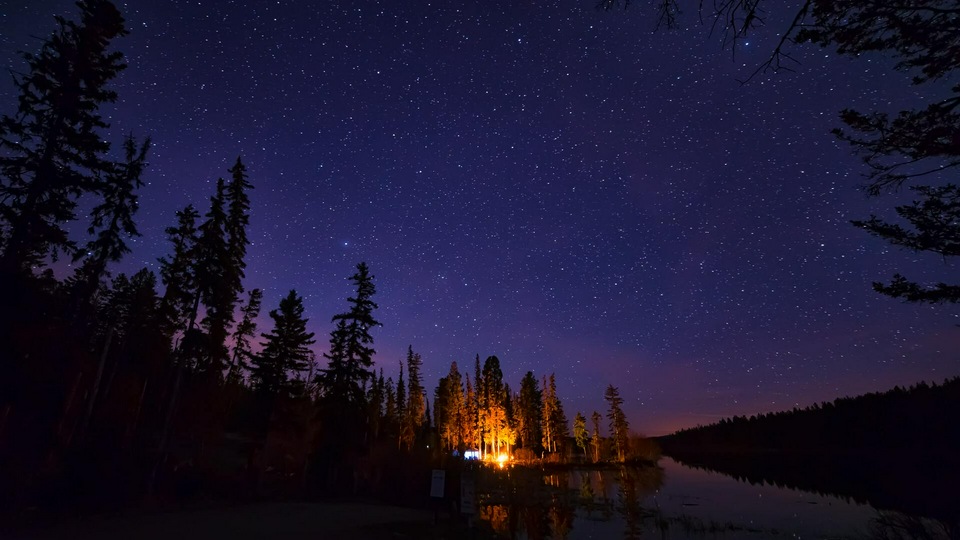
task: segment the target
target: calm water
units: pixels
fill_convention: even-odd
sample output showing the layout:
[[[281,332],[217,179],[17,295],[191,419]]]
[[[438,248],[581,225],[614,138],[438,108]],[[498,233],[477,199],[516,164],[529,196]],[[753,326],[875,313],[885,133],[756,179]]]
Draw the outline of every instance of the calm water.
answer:
[[[719,538],[728,539],[751,538],[948,538],[947,532],[940,523],[888,511],[880,512],[870,506],[827,495],[822,495],[765,484],[750,484],[719,473],[686,467],[664,456],[659,467],[548,472],[517,469],[482,473],[478,481],[480,518],[503,537],[536,540],[541,538],[592,539],[621,538]]]

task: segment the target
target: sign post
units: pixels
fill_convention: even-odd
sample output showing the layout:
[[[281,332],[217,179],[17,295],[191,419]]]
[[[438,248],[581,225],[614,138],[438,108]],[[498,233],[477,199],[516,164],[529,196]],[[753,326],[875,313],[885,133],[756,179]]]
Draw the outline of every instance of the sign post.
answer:
[[[434,469],[432,472],[430,496],[434,498],[444,498],[445,470]]]

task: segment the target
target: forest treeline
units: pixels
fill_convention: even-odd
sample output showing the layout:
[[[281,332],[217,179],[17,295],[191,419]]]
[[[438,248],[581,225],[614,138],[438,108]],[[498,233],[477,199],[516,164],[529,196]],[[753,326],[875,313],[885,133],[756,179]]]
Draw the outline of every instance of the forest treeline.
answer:
[[[892,451],[906,455],[913,453],[953,455],[960,449],[960,427],[954,419],[954,411],[960,410],[960,376],[944,380],[942,384],[921,382],[907,388],[898,386],[885,392],[870,393],[855,397],[845,397],[792,410],[749,416],[735,416],[710,425],[681,430],[657,439],[669,455],[693,453],[778,451],[785,452],[850,453]]]
[[[960,409],[960,377],[953,377],[940,384],[921,382],[906,388],[898,386],[888,391],[843,398],[791,410],[748,417],[737,416],[709,425],[686,429],[658,439],[665,453],[687,465],[718,471],[755,484],[768,484],[843,497],[884,510],[895,510],[910,515],[936,519],[951,531],[960,530],[960,520],[955,493],[960,477],[960,465],[955,461],[960,449],[960,430],[954,414]]]
[[[561,401],[557,394],[555,375],[542,376],[539,381],[531,370],[525,373],[516,392],[504,381],[499,359],[495,356],[488,357],[482,366],[478,355],[474,362],[474,377],[472,383],[469,374],[461,375],[457,362],[452,362],[447,376],[441,377],[434,393],[434,425],[442,448],[462,454],[466,450],[476,450],[481,458],[497,458],[502,454],[523,463],[544,460],[555,463],[595,463],[639,461],[656,462],[660,451],[654,442],[630,431],[629,423],[622,409],[623,400],[617,387],[609,385],[604,395],[607,404],[606,419],[597,411],[592,412],[590,426],[581,412],[577,412],[573,424],[573,436],[570,435],[568,420]],[[606,428],[607,436],[602,435],[601,428]]]
[[[154,270],[112,274],[109,268],[130,252],[130,241],[137,236],[138,191],[147,168],[151,141],[128,135],[114,153],[99,107],[117,100],[108,83],[127,66],[109,43],[127,33],[121,13],[109,0],[80,0],[78,21],[56,18],[57,28],[38,53],[22,55],[27,68],[13,77],[19,95],[16,111],[0,120],[0,344],[0,509],[124,505],[144,498],[161,501],[188,498],[199,492],[229,498],[357,493],[386,494],[398,501],[420,501],[428,495],[429,467],[473,448],[488,457],[504,454],[564,461],[578,449],[592,461],[629,459],[656,453],[631,436],[617,388],[607,388],[609,438],[601,437],[601,414],[593,412],[591,433],[578,412],[572,439],[553,375],[538,378],[528,371],[515,394],[504,381],[498,357],[475,358],[473,379],[453,363],[430,399],[422,378],[422,357],[410,347],[396,381],[375,369],[373,329],[377,327],[374,277],[364,262],[349,276],[353,291],[332,317],[326,352],[317,359],[301,295],[291,289],[268,314],[268,328],[261,328],[262,290],[245,287],[251,183],[245,164],[239,157],[203,205],[188,204],[175,213],[165,231],[168,249]],[[79,208],[91,208],[84,238],[75,238]]]

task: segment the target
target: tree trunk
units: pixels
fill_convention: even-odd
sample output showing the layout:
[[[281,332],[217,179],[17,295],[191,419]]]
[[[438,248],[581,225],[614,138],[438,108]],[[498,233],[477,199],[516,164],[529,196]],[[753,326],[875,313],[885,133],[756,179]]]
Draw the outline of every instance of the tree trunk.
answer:
[[[145,379],[143,385],[142,390],[137,405],[135,414],[126,434],[126,441],[125,445],[128,449],[132,444],[135,437],[143,402],[149,379]]]
[[[104,347],[101,353],[91,392],[83,418],[80,425],[80,437],[84,439],[91,419],[99,388],[106,360],[114,334],[114,327],[111,327],[107,335]]]

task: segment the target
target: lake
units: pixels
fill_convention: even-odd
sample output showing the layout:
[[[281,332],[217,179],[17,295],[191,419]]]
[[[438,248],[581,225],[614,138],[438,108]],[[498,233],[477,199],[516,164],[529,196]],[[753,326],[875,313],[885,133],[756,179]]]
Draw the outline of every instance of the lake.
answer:
[[[545,538],[564,539],[647,538],[693,539],[712,538],[730,539],[753,538],[819,538],[823,539],[906,538],[930,539],[955,537],[958,531],[949,529],[941,522],[889,510],[880,511],[867,504],[841,497],[776,486],[767,482],[750,483],[713,471],[688,467],[668,457],[662,457],[658,467],[627,467],[618,469],[543,471],[518,467],[501,470],[483,469],[478,476],[479,516],[485,525],[503,537],[534,540]]]

